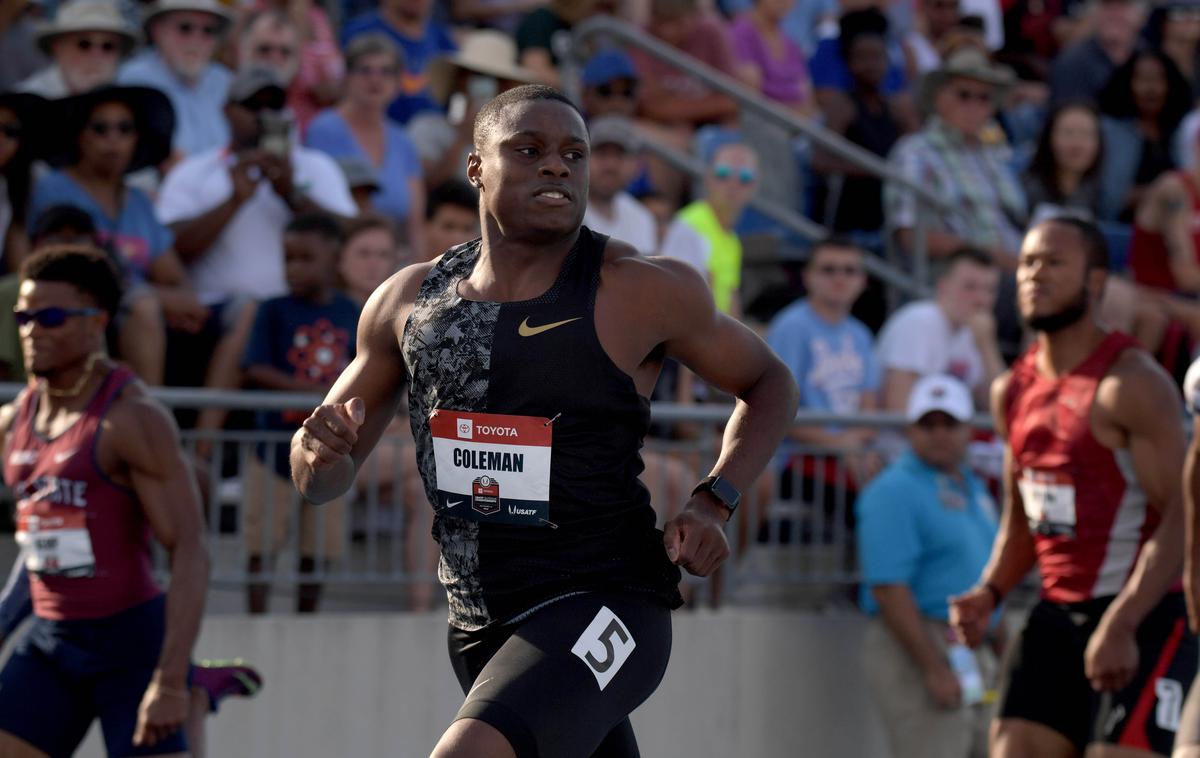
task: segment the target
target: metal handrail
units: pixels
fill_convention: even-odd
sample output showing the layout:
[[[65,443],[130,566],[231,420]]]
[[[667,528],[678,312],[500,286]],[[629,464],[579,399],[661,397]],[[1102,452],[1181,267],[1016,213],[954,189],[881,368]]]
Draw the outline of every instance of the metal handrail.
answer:
[[[883,159],[813,121],[801,118],[789,110],[771,101],[720,71],[669,45],[631,24],[609,16],[595,16],[582,22],[573,29],[574,50],[586,50],[585,42],[594,37],[612,36],[643,51],[677,69],[686,71],[709,87],[736,100],[746,109],[793,132],[799,132],[823,149],[883,180],[897,184],[914,193],[924,204],[941,213],[954,213],[952,206],[932,190],[898,173]]]

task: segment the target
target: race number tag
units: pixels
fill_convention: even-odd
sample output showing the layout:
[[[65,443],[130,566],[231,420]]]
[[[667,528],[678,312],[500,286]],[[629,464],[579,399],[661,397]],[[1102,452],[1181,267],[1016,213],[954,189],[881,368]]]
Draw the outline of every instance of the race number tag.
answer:
[[[68,577],[90,577],[94,575],[95,561],[90,536],[86,524],[86,512],[64,512],[47,515],[18,514],[16,539],[24,551],[27,571],[41,574]]]
[[[552,431],[549,418],[463,412],[438,409],[434,412],[430,422],[434,451],[439,512],[483,523],[499,523],[528,526],[549,526],[549,498]]]
[[[600,690],[603,691],[636,647],[636,643],[628,629],[618,617],[607,606],[603,606],[573,646],[571,652],[585,663],[596,679]]]
[[[1074,537],[1076,524],[1075,489],[1071,477],[1065,473],[1025,470],[1019,481],[1019,487],[1031,531],[1044,536],[1065,536]]]

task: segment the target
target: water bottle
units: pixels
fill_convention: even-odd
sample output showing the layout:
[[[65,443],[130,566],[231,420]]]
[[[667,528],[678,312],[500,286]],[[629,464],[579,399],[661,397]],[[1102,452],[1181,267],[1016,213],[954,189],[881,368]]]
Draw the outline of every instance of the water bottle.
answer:
[[[984,682],[975,654],[965,645],[956,640],[948,643],[947,648],[947,653],[951,669],[959,680],[963,704],[969,706],[982,702],[985,692]]]

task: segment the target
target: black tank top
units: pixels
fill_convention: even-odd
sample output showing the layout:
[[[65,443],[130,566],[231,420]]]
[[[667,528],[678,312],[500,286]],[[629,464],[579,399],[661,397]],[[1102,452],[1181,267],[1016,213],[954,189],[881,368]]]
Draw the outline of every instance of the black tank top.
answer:
[[[480,255],[480,240],[450,249],[425,277],[403,334],[402,351],[411,379],[410,418],[426,494],[436,511],[433,532],[441,547],[439,578],[448,592],[451,624],[468,631],[508,621],[562,596],[595,589],[616,589],[648,593],[673,608],[680,606],[678,569],[667,560],[648,492],[638,478],[643,469],[640,450],[650,419],[649,400],[638,394],[631,378],[614,364],[601,345],[595,329],[594,308],[607,237],[583,228],[551,288],[538,298],[504,303],[465,300],[458,295],[458,283],[470,275]],[[541,427],[550,422],[549,510],[521,525],[500,521],[512,502],[504,497],[514,476],[530,476],[531,461],[515,455],[461,451],[458,438],[473,431],[469,427],[447,437],[430,423],[435,416],[463,423],[454,411],[469,412],[475,430]],[[478,497],[459,497],[449,491],[450,463],[480,470],[484,474],[469,485]],[[442,446],[443,481],[439,484],[435,437]],[[503,414],[483,420],[473,414]]]

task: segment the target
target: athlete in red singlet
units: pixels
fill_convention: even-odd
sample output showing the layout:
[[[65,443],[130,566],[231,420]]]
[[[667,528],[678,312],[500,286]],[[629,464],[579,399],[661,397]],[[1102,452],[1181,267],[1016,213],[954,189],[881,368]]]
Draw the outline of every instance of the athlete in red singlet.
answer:
[[[202,616],[208,566],[198,494],[171,415],[149,397],[134,375],[103,357],[105,327],[121,300],[119,280],[108,258],[90,248],[64,247],[43,250],[26,261],[16,309],[28,373],[37,380],[13,402],[0,408],[0,429],[5,477],[16,493],[18,533],[29,574],[35,619],[0,672],[0,756],[16,758],[71,755],[95,719],[100,719],[109,756],[187,756],[182,727],[189,710],[188,662]],[[166,597],[152,579],[150,563],[151,534],[170,552],[171,582]]]
[[[998,432],[1007,438],[1005,509],[994,552],[977,588],[951,601],[951,621],[968,644],[979,643],[998,602],[1036,565],[1042,576],[1041,600],[1031,612],[1012,656],[999,716],[992,728],[990,755],[999,758],[1098,756],[1170,755],[1182,702],[1196,670],[1196,640],[1186,630],[1186,610],[1179,587],[1183,545],[1179,479],[1184,447],[1178,393],[1164,371],[1127,336],[1102,330],[1092,312],[1106,285],[1108,254],[1105,238],[1094,225],[1069,217],[1039,223],[1026,236],[1017,266],[1018,308],[1038,341],[992,388],[992,406]]]

